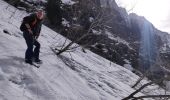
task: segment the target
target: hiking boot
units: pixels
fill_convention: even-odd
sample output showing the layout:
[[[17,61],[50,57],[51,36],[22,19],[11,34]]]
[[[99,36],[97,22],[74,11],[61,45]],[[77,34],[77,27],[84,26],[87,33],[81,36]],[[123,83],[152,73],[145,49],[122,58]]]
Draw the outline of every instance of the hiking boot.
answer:
[[[25,59],[25,62],[32,65],[32,63],[33,65],[32,60]]]
[[[34,59],[34,62],[40,64],[42,63],[42,60],[38,59]]]

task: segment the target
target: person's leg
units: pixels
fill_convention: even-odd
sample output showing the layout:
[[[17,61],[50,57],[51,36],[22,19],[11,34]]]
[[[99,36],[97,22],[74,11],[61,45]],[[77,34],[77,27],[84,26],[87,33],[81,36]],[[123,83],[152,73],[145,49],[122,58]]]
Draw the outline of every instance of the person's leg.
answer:
[[[29,63],[30,62],[32,62],[33,52],[33,39],[31,35],[28,34],[30,33],[26,33],[25,31],[24,36],[27,46],[27,48],[25,54],[25,61]]]
[[[39,57],[40,49],[41,45],[40,44],[36,39],[34,42],[35,47],[34,51],[34,55],[35,61],[39,62],[40,61]]]

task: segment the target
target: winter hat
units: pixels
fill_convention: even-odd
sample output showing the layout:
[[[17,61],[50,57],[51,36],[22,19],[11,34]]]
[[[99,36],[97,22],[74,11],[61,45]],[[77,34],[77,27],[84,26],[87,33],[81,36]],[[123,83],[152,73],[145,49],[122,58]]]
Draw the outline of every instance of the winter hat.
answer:
[[[42,20],[44,18],[44,14],[43,10],[38,10],[36,13],[38,19]]]

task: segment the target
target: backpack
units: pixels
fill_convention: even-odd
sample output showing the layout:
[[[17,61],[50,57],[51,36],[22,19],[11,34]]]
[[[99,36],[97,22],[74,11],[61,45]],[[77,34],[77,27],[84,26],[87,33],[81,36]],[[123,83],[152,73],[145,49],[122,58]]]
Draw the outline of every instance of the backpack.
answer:
[[[22,21],[22,24],[20,25],[20,29],[23,33],[24,29],[24,23]]]
[[[24,17],[20,26],[20,30],[23,32],[25,30],[25,26],[24,19],[28,16]]]

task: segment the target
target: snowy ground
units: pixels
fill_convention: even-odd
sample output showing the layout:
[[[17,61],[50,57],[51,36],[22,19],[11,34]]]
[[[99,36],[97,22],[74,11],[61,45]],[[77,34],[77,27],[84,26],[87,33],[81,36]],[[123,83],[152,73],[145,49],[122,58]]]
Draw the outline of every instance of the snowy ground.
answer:
[[[51,30],[45,26],[42,27],[42,33],[39,39],[41,46],[41,52],[40,57],[43,61],[43,63],[39,69],[24,63],[24,55],[26,47],[25,41],[22,36],[22,34],[18,28],[22,19],[26,14],[8,5],[4,1],[0,0],[0,48],[0,100],[119,100],[127,96],[134,91],[131,87],[136,81],[139,77],[134,74],[128,70],[118,65],[111,63],[107,60],[93,53],[88,50],[85,51],[88,53],[83,53],[79,47],[75,52],[68,53],[64,53],[60,56],[56,56],[51,50],[50,47],[60,45],[64,42],[65,38]],[[150,88],[147,88],[145,92],[149,90],[151,94],[160,94],[161,89],[157,90],[158,86],[150,86]],[[3,30],[8,30],[9,34],[4,33]],[[155,89],[154,91],[151,91],[151,87]],[[139,93],[138,95],[143,95],[143,93]],[[142,82],[146,83],[147,81]]]

